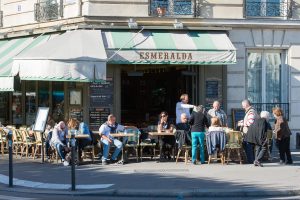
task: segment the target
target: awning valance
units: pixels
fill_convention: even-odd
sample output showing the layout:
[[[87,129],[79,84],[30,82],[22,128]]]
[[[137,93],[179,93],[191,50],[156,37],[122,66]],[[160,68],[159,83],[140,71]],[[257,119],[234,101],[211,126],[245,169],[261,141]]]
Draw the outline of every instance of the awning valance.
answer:
[[[106,80],[106,54],[102,39],[101,31],[97,30],[77,30],[73,31],[70,31],[63,34],[59,35],[43,44],[19,55],[14,58],[13,67],[13,75],[19,74],[21,80],[39,80],[62,81],[73,81],[88,82]]]
[[[143,30],[142,32],[119,30],[102,31],[104,43],[108,57],[108,63],[129,64],[178,64],[201,65],[219,65],[236,64],[236,50],[225,32],[211,31],[178,31],[156,30]]]
[[[13,58],[20,53],[26,51],[47,41],[51,36],[49,35],[42,35],[44,36],[34,37],[28,37],[12,39],[5,40],[1,40],[0,43],[0,91],[14,91],[14,79],[12,71],[12,68]]]

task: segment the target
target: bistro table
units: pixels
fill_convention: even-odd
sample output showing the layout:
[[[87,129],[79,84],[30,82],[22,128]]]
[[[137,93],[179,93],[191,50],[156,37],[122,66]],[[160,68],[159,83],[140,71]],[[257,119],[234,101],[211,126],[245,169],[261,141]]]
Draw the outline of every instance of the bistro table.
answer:
[[[125,137],[132,137],[136,135],[137,134],[131,133],[110,133],[111,136],[114,137],[120,138]],[[122,148],[122,157],[121,158],[124,163],[124,145]]]
[[[78,144],[80,141],[80,140],[84,139],[88,139],[90,136],[87,134],[75,134],[75,139],[78,139]],[[79,148],[77,145],[77,158],[78,160],[77,165],[80,165],[79,160],[80,160],[79,157],[80,156],[79,153]],[[71,134],[69,134],[65,137],[69,139],[71,138]]]
[[[151,136],[157,136],[158,137],[158,141],[160,141],[160,137],[163,136],[174,136],[175,137],[174,133],[172,132],[167,132],[163,131],[161,132],[149,132],[147,133]],[[161,158],[162,151],[161,153],[161,148],[159,148],[159,153]]]

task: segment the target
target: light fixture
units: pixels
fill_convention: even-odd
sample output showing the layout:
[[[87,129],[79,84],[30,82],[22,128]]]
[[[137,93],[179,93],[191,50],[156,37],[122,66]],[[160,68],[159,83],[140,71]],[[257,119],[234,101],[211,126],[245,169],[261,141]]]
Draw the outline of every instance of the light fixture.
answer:
[[[134,29],[138,28],[138,25],[136,21],[132,18],[130,18],[128,22],[128,27],[132,29]]]
[[[175,18],[174,24],[173,24],[175,29],[183,29],[183,23],[179,21],[176,19]]]

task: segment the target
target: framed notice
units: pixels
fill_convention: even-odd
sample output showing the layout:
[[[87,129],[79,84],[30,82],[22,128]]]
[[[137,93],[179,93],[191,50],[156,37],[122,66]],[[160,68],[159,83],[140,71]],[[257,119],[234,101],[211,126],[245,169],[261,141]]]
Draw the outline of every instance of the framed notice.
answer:
[[[37,115],[35,121],[34,127],[34,131],[44,132],[48,116],[49,111],[49,107],[39,107],[38,110]]]
[[[80,106],[82,103],[82,94],[81,90],[70,90],[70,105],[76,105]]]
[[[238,121],[243,120],[245,115],[245,111],[243,109],[239,108],[232,108],[232,123],[233,127],[231,128],[236,129],[237,127]]]

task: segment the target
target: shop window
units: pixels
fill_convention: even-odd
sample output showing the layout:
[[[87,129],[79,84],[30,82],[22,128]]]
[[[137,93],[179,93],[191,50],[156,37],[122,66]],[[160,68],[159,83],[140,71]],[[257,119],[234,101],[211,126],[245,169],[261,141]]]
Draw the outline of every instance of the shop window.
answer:
[[[23,123],[22,116],[22,92],[20,91],[15,91],[14,93],[13,91],[12,102],[12,116],[13,124],[19,125]]]
[[[38,106],[41,107],[49,107],[49,94],[50,96],[49,89],[49,82],[45,81],[40,81],[38,84]]]
[[[258,110],[266,110],[271,112],[273,107],[278,106],[282,108],[287,115],[289,111],[288,100],[288,83],[288,70],[285,59],[286,56],[284,52],[278,51],[252,51],[248,52],[247,71],[247,96],[250,101],[254,103]]]
[[[26,84],[25,87],[26,88],[25,95],[25,111],[26,121],[26,125],[28,125],[28,126],[33,124],[35,120],[36,112],[36,82],[34,81],[29,81],[24,84]]]
[[[55,122],[63,121],[64,119],[64,82],[53,82],[52,85],[53,90],[52,91],[52,112],[53,118]]]
[[[2,92],[4,93],[0,93],[0,123],[3,124],[7,125],[9,122],[9,107],[8,102],[9,104],[9,98],[8,94],[10,93],[6,92]]]

